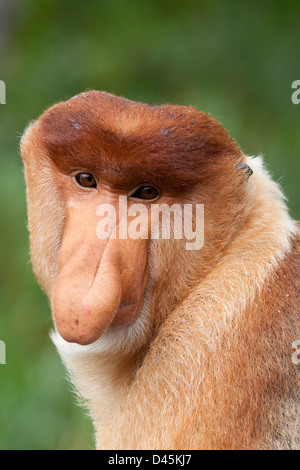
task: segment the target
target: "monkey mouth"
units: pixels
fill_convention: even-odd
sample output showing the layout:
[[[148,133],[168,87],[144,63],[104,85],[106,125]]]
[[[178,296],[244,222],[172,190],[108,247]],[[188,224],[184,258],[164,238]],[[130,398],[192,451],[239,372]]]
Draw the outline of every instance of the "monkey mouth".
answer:
[[[140,299],[128,302],[121,300],[119,294],[112,293],[111,298],[108,302],[106,296],[103,303],[99,302],[96,305],[91,303],[87,295],[79,310],[78,308],[69,310],[68,316],[65,309],[61,307],[57,308],[57,300],[59,297],[59,289],[53,299],[53,314],[56,327],[61,336],[68,342],[84,345],[88,345],[93,343],[99,339],[108,329],[118,327],[127,327],[133,325],[138,318],[142,310],[144,302],[143,295]],[[68,302],[63,305],[67,306]]]
[[[124,328],[132,326],[137,320],[143,308],[144,303],[142,298],[141,301],[121,304],[118,308],[114,316],[114,318],[110,326],[104,331],[97,334],[92,342],[86,335],[85,337],[84,331],[78,334],[78,338],[75,343],[82,345],[88,345],[92,344],[101,338],[102,335],[109,329],[120,328]],[[74,329],[81,330],[81,326],[84,328],[85,325],[81,325],[81,319],[77,317],[74,321]],[[75,341],[66,341],[73,343]]]
[[[131,303],[121,303],[117,310],[113,320],[110,326],[112,328],[123,327],[127,327],[131,326],[135,323],[139,316],[142,310],[144,304],[144,300],[142,297],[140,300],[129,302]]]

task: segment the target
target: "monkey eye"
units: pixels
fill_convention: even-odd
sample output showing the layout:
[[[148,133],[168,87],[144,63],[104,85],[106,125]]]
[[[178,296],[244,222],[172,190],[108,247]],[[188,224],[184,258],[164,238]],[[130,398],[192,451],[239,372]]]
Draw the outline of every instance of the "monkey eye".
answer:
[[[80,173],[75,176],[75,178],[76,182],[81,186],[87,188],[97,188],[97,182],[95,178],[92,174],[86,173]]]
[[[159,194],[158,190],[154,187],[146,185],[138,188],[131,196],[133,198],[145,200],[152,200],[156,199],[159,195]]]

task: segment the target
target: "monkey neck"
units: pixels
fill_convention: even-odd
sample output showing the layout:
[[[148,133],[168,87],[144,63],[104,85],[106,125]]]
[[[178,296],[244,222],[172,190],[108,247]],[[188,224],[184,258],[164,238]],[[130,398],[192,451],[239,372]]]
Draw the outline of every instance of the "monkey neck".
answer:
[[[178,278],[170,270],[169,275],[171,279],[165,279],[169,290],[160,302],[156,302],[153,311],[149,310],[151,316],[156,315],[160,320],[156,321],[154,330],[147,335],[151,338],[147,346],[143,346],[130,352],[121,352],[116,348],[102,352],[92,347],[77,347],[68,344],[54,334],[54,341],[76,385],[91,411],[97,430],[97,434],[101,436],[101,446],[105,447],[105,431],[113,427],[114,417],[119,415],[121,408],[125,406],[133,383],[137,381],[149,356],[154,357],[157,349],[155,364],[159,364],[164,342],[175,334],[181,319],[188,315],[195,321],[195,312],[197,312],[197,322],[202,324],[201,334],[203,338],[201,342],[203,346],[209,343],[211,349],[230,321],[242,317],[248,307],[258,296],[290,249],[292,236],[296,231],[296,226],[289,216],[280,190],[263,169],[259,158],[249,160],[249,165],[255,171],[249,181],[248,193],[250,212],[240,228],[215,256],[213,269],[208,269],[204,276],[200,275],[194,288],[188,292],[191,281],[186,281],[180,294]],[[160,291],[152,293],[156,298],[162,295]]]
[[[74,345],[66,343],[57,333],[53,333],[52,338],[68,370],[71,380],[80,394],[80,399],[89,410],[95,426],[97,435],[101,433],[102,439],[101,447],[105,448],[105,438],[103,433],[111,426],[114,420],[114,416],[119,414],[122,405],[124,405],[130,386],[136,375],[137,370],[139,369],[146,354],[148,347],[144,346],[132,352],[122,353],[116,352],[93,352],[91,347],[78,347]]]

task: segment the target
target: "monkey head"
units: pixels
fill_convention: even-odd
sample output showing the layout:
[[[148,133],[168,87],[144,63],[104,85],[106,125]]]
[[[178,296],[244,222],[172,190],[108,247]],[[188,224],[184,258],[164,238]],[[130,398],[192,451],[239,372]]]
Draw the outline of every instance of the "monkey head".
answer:
[[[152,106],[127,100],[104,92],[91,91],[81,94],[66,102],[59,103],[49,109],[27,129],[22,140],[22,155],[25,163],[31,254],[35,274],[49,297],[57,330],[66,341],[84,345],[94,343],[109,329],[126,327],[136,322],[145,306],[145,297],[150,285],[153,291],[151,310],[155,316],[155,292],[164,288],[165,312],[176,297],[176,283],[168,284],[168,272],[172,270],[185,279],[186,284],[200,278],[207,272],[234,233],[246,206],[248,172],[244,156],[234,141],[220,124],[208,115],[191,107],[170,105]],[[134,203],[141,203],[145,209],[143,218],[150,219],[152,204],[174,204],[199,203],[205,206],[205,245],[201,252],[182,254],[182,243],[173,241],[153,242],[149,231],[139,238],[110,236],[103,239],[96,234],[99,221],[99,207],[114,206],[118,215],[120,200],[127,202],[127,212]],[[120,214],[111,227],[117,233],[120,229]]]

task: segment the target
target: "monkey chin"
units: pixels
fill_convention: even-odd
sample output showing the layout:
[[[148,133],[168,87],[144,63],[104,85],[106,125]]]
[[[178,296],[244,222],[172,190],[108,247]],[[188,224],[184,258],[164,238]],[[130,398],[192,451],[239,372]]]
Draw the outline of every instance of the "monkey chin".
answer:
[[[115,309],[96,312],[92,312],[88,305],[83,304],[79,315],[72,312],[66,315],[66,312],[55,308],[55,299],[53,299],[52,305],[53,317],[56,330],[62,339],[68,343],[77,344],[83,346],[88,346],[94,344],[109,332],[117,332],[130,329],[138,320],[144,308],[145,300],[145,290],[139,292],[138,299],[131,299],[124,302],[121,301]]]
[[[122,313],[123,321],[118,318],[118,314],[116,315],[114,323],[109,326],[95,341],[84,344],[77,341],[67,341],[62,335],[56,326],[54,330],[50,334],[52,341],[66,362],[73,358],[93,354],[127,354],[140,348],[148,340],[149,334],[149,328],[147,328],[149,322],[150,308],[150,299],[148,290],[146,290],[145,297],[138,306],[135,304],[125,305],[121,306],[118,313]],[[126,322],[125,319],[125,308],[126,310]]]
[[[124,326],[127,327],[132,325],[135,323],[139,316],[143,307],[143,297],[139,301],[127,304],[120,305],[120,306],[111,324],[111,327],[120,327]]]
[[[88,321],[76,319],[72,321],[72,316],[71,314],[68,321],[57,320],[54,309],[54,321],[57,331],[63,340],[69,343],[84,346],[92,345],[102,338],[108,331],[117,331],[121,329],[128,329],[136,323],[142,311],[144,303],[144,297],[142,296],[138,301],[122,304],[112,313],[110,313],[110,319],[106,317],[105,321],[101,323],[101,313],[99,316],[97,323],[90,324],[88,316],[89,316],[90,310],[87,306],[83,306],[83,310],[85,310]]]

